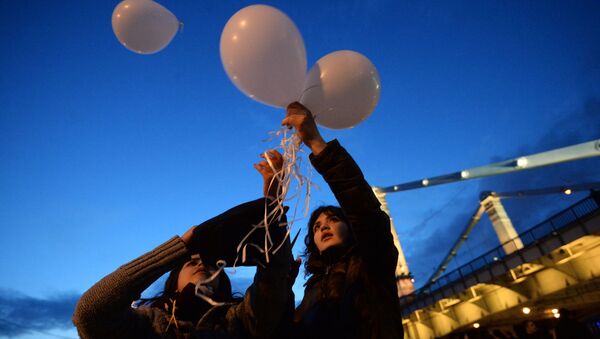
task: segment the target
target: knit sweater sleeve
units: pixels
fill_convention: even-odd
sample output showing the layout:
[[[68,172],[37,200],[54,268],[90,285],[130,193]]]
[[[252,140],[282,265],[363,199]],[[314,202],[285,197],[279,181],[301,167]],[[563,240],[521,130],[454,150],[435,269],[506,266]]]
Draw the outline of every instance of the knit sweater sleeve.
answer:
[[[150,337],[157,336],[153,326],[157,326],[153,312],[147,310],[143,312],[131,307],[132,301],[139,299],[141,292],[162,275],[189,259],[189,254],[183,241],[178,237],[174,237],[151,251],[124,265],[98,282],[82,295],[76,307],[73,317],[73,321],[81,338]]]
[[[393,242],[393,237],[391,233],[389,216],[381,210],[381,206],[370,186],[365,179],[361,170],[349,153],[343,148],[337,140],[329,142],[324,150],[317,155],[311,154],[310,159],[314,167],[323,177],[330,187],[341,207],[349,218],[352,230],[362,257],[369,263],[369,267],[376,273],[394,274],[398,253]]]

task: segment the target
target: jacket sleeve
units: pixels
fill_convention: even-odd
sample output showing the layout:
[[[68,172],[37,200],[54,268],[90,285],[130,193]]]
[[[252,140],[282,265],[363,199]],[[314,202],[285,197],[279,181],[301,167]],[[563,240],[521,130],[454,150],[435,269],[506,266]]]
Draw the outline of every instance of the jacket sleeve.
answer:
[[[227,316],[229,323],[239,322],[250,338],[272,338],[288,317],[290,322],[294,309],[294,296],[291,290],[293,280],[290,275],[293,259],[290,241],[288,237],[279,251],[271,257],[270,262],[264,266],[258,266],[252,285],[247,289],[243,301],[229,309]]]
[[[95,338],[128,337],[132,338],[151,337],[154,331],[153,327],[161,322],[153,318],[159,315],[150,310],[140,311],[131,307],[132,301],[139,299],[141,292],[162,275],[189,259],[189,253],[180,237],[174,237],[170,240],[138,258],[122,266],[112,273],[102,279],[82,295],[76,307],[73,317],[73,321],[81,338]]]
[[[237,249],[241,240],[246,238],[244,244],[251,244],[264,245],[265,228],[260,228],[251,233],[250,237],[245,238],[255,225],[262,224],[267,215],[270,216],[270,229],[277,226],[275,222],[280,212],[276,207],[278,205],[268,198],[260,198],[236,206],[215,217],[204,222],[195,228],[192,243],[188,246],[191,251],[199,253],[203,261],[216,265],[217,261],[221,259],[226,261],[227,266],[233,266],[234,262],[238,266],[255,266],[257,260],[264,256],[251,249],[247,252],[248,256],[246,262],[242,262]],[[275,243],[280,243],[283,237],[279,239],[273,239]],[[277,227],[278,230],[285,227]]]
[[[354,236],[363,259],[367,261],[369,267],[379,273],[394,274],[398,256],[398,252],[393,242],[393,237],[391,233],[389,216],[381,210],[381,205],[364,177],[362,172],[351,156],[340,144],[336,139],[329,142],[325,149],[317,155],[311,154],[310,159],[314,167],[323,177],[330,187],[341,207],[349,218]]]

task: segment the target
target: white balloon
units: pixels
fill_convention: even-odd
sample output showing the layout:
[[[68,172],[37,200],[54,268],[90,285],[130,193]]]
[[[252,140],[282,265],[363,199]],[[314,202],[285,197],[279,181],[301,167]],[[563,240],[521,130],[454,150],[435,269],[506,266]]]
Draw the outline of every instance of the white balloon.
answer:
[[[125,0],[118,4],[115,8],[112,15],[112,24],[113,30],[118,39],[125,47],[134,52],[142,54],[153,54],[165,48],[171,41],[179,29],[180,24],[177,18],[167,9],[161,5],[151,0]]]
[[[234,84],[244,93],[257,101],[278,107],[285,107],[290,103],[298,100],[302,92],[306,71],[306,54],[302,37],[296,26],[284,13],[273,7],[264,5],[253,5],[241,9],[230,18],[223,30],[220,42],[220,52],[223,65],[227,74]]]
[[[374,110],[379,100],[381,87],[379,75],[375,67],[368,58],[359,53],[346,50],[331,53],[319,59],[311,69],[306,79],[305,88],[300,102],[312,111],[317,123],[323,126],[334,129],[341,129],[353,127],[365,120]]]

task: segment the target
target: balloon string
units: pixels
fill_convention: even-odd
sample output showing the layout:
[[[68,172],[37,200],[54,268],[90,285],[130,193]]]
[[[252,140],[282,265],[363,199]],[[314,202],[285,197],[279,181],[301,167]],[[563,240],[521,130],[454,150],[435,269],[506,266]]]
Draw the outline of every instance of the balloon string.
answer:
[[[238,244],[236,248],[236,258],[232,267],[236,268],[239,261],[246,263],[248,246],[255,249],[264,256],[266,264],[270,262],[270,255],[277,253],[289,237],[293,223],[297,221],[298,207],[303,197],[305,209],[303,214],[307,217],[310,207],[311,186],[318,187],[309,179],[312,175],[312,168],[307,166],[308,176],[303,175],[301,171],[303,158],[299,155],[304,153],[301,147],[301,141],[294,131],[290,133],[288,127],[282,127],[279,131],[269,132],[271,137],[264,141],[268,141],[281,136],[280,144],[276,148],[281,150],[283,154],[283,162],[281,170],[276,170],[270,158],[265,154],[265,158],[274,173],[266,192],[270,192],[273,185],[277,185],[275,197],[272,201],[265,200],[263,219],[257,224],[253,226]],[[247,241],[256,230],[262,228],[266,229],[262,246]],[[273,227],[286,227],[284,238],[279,243],[275,244],[270,232]],[[285,212],[284,204],[293,200],[292,216],[287,223],[280,221]],[[291,181],[295,181],[293,192],[289,196]],[[256,262],[262,266],[261,262]]]
[[[165,330],[165,333],[167,333],[172,323],[173,324],[174,324],[177,329],[179,329],[177,321],[175,314],[176,310],[176,301],[178,300],[174,299],[176,300],[171,300],[172,302],[172,306],[171,313],[168,324]],[[165,303],[165,307],[168,312],[168,304]]]
[[[314,88],[320,87],[323,85],[317,84],[310,86],[304,89],[298,100],[301,104],[304,97],[304,96],[308,91]]]
[[[218,302],[209,297],[208,294],[212,295],[213,291],[211,286],[207,286],[210,282],[214,281],[224,269],[227,263],[223,260],[218,260],[216,264],[218,269],[208,278],[203,280],[198,281],[195,286],[195,295],[199,297],[207,302],[213,306],[218,306],[225,305],[225,302]]]

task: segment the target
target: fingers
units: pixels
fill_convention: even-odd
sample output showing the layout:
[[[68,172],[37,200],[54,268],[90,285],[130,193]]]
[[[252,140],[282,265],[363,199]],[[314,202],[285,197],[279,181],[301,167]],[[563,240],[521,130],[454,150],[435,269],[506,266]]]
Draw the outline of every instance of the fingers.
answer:
[[[281,153],[276,150],[272,149],[266,152],[271,160],[278,163],[282,161],[283,157]]]
[[[294,127],[296,128],[302,124],[307,118],[312,118],[312,113],[304,106],[298,102],[294,102],[289,104],[287,108],[286,114],[286,118],[283,118],[282,125],[290,127]]]
[[[287,110],[288,114],[291,113],[310,115],[312,115],[311,114],[310,110],[300,103],[298,102],[293,102],[287,106]]]
[[[262,161],[254,165],[254,168],[260,173],[264,176],[271,175],[273,174],[273,172],[270,166],[267,161]]]
[[[293,118],[292,120],[288,115],[287,117],[283,119],[281,124],[282,126],[286,126],[291,129],[294,126],[292,122]]]
[[[271,149],[266,151],[259,156],[264,159],[265,159],[265,161],[271,169],[271,172],[278,172],[282,169],[283,165],[283,156],[277,151],[273,149]]]
[[[274,149],[270,149],[260,154],[260,157],[266,159],[265,153],[271,160],[283,159],[281,158],[283,158],[281,154],[281,153]]]
[[[291,115],[288,111],[288,116],[282,120],[282,126],[286,126],[291,129],[292,127],[297,129],[303,125],[307,119],[309,119],[307,115],[301,114],[296,114],[292,113]]]
[[[261,158],[265,159],[256,164],[254,164],[254,168],[258,171],[264,176],[272,176],[276,172],[280,171],[283,166],[283,157],[281,153],[274,149],[270,149],[259,155]]]
[[[270,169],[270,166],[267,161],[260,161],[259,163],[255,164],[254,165],[255,168],[260,169]]]

